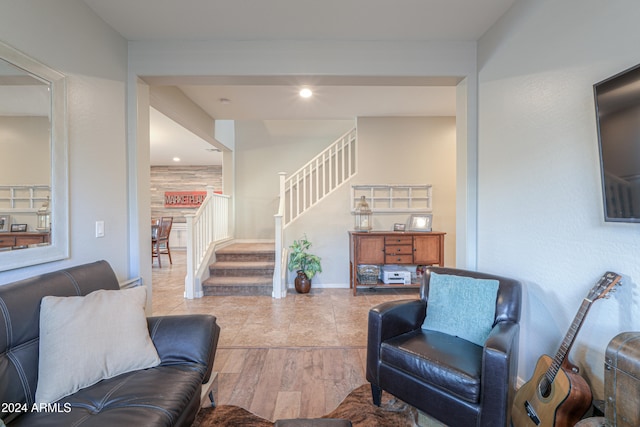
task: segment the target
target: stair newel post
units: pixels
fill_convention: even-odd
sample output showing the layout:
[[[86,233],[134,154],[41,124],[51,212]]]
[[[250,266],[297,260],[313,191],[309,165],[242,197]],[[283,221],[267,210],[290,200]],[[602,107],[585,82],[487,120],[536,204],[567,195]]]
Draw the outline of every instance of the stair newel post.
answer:
[[[186,249],[187,247],[186,261],[185,292],[185,299],[194,299],[195,293],[195,276],[194,272],[195,264],[195,251],[193,235],[194,221],[195,214],[190,212],[184,214],[187,226],[187,240]]]
[[[283,269],[283,263],[286,262],[283,258],[284,223],[285,189],[286,172],[279,172],[279,197],[278,212],[274,215],[275,223],[275,260],[273,280],[273,286],[272,297],[277,299],[286,297],[286,281],[284,280],[284,276],[286,269]]]

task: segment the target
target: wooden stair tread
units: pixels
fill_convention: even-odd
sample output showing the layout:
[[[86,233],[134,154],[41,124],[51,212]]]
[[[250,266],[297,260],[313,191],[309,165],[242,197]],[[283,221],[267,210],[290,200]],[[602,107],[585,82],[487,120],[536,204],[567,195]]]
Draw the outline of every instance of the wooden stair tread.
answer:
[[[229,245],[216,251],[217,261],[209,266],[210,277],[202,282],[204,295],[272,295],[272,278],[275,267],[275,242],[242,242]]]
[[[225,266],[229,265],[234,266],[242,265],[251,266],[267,266],[276,264],[272,261],[217,261],[212,264],[212,265],[217,266]]]
[[[203,285],[219,286],[222,285],[244,285],[248,286],[265,285],[272,286],[272,278],[268,277],[252,276],[232,276],[228,277],[222,276],[216,277],[211,277],[207,279],[203,282]]]
[[[275,253],[274,243],[235,243],[228,246],[222,248],[216,251],[217,254],[251,253],[262,252],[271,252]]]
[[[275,266],[275,262],[263,261],[218,261],[214,263],[213,262],[212,267],[217,269],[218,268],[222,269],[226,268],[241,269],[239,268],[254,269],[261,269],[272,268]]]

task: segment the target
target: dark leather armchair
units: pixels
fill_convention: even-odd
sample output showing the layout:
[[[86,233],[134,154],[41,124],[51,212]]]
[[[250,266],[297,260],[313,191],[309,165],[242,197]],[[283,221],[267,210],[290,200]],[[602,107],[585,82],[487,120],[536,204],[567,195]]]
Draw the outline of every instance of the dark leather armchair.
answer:
[[[368,322],[367,379],[371,384],[374,404],[380,405],[382,389],[451,427],[466,427],[475,426],[498,427],[507,425],[517,376],[517,362],[519,339],[519,323],[521,307],[521,285],[518,281],[498,276],[450,268],[430,267],[425,272],[420,292],[420,299],[394,301],[381,304],[370,310]],[[422,329],[428,301],[430,279],[433,273],[498,280],[499,284],[497,293],[494,325],[483,347],[466,340],[440,332]]]

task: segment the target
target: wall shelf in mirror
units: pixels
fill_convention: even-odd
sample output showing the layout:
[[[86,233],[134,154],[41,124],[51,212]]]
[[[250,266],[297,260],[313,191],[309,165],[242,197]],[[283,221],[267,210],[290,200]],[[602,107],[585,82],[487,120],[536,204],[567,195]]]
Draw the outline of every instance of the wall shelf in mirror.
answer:
[[[20,211],[25,212],[36,211],[42,204],[50,199],[51,195],[51,190],[49,185],[0,185],[0,212],[13,211]]]
[[[41,244],[23,249],[0,252],[0,272],[68,258],[68,156],[66,94],[65,76],[12,47],[0,42],[0,127],[11,131],[0,135],[0,149],[3,154],[0,158],[0,216],[11,219],[11,223],[29,224],[26,218],[37,217],[38,209],[47,209],[52,227]]]

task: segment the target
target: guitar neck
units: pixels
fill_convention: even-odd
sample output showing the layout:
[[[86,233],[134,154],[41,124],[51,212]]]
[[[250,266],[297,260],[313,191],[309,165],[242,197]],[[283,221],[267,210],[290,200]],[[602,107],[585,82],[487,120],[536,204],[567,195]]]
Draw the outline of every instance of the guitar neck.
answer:
[[[593,302],[585,297],[569,329],[566,334],[560,347],[554,358],[552,363],[546,373],[548,380],[552,382],[563,364],[571,348],[589,310]]]
[[[590,291],[587,297],[583,299],[581,306],[563,340],[561,345],[545,375],[549,382],[552,383],[565,360],[574,342],[576,336],[581,327],[586,316],[593,302],[600,298],[607,297],[612,288],[617,285],[621,278],[619,274],[612,272],[606,272],[597,283]]]

